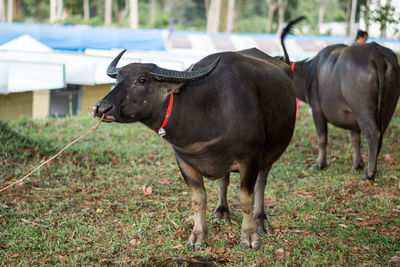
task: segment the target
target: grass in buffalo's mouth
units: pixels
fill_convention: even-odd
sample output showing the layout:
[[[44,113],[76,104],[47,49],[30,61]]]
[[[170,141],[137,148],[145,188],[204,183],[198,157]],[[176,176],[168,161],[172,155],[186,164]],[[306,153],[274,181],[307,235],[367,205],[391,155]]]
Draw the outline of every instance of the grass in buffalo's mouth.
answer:
[[[400,264],[400,110],[399,106],[384,137],[378,165],[379,175],[371,186],[359,188],[356,183],[365,175],[352,169],[352,153],[346,131],[329,126],[328,169],[321,171],[310,168],[316,157],[317,138],[308,107],[302,104],[291,145],[272,168],[267,185],[265,203],[275,233],[261,238],[262,246],[259,251],[243,250],[239,247],[241,214],[238,204],[238,175],[232,175],[229,196],[231,224],[213,223],[213,210],[217,200],[218,182],[206,181],[208,208],[207,216],[209,231],[208,246],[199,251],[187,250],[184,245],[192,228],[189,192],[177,168],[171,148],[154,133],[141,125],[101,124],[99,129],[36,173],[26,182],[0,194],[0,264],[5,266],[46,264],[85,265],[235,265],[362,265],[383,266]],[[22,176],[95,124],[97,120],[87,117],[74,117],[60,120],[35,121],[24,119],[10,123],[0,122],[0,182],[2,187]],[[363,142],[363,156],[366,161],[367,145]]]

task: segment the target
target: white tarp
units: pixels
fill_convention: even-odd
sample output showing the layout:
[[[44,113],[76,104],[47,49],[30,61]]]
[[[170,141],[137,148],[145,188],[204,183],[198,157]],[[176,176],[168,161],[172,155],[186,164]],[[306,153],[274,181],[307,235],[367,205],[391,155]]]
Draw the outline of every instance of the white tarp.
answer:
[[[0,61],[0,94],[4,94],[45,89],[50,89],[65,88],[65,72],[63,64],[49,64],[26,62],[21,61],[19,62],[15,61],[11,62],[4,61]]]

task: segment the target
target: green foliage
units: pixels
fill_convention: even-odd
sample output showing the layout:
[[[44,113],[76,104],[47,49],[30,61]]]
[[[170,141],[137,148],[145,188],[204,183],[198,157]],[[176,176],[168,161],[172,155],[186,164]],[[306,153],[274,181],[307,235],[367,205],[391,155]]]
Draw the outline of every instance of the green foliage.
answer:
[[[370,14],[371,18],[372,21],[377,22],[380,24],[380,30],[383,31],[389,25],[396,25],[400,24],[400,12],[396,11],[395,7],[391,5],[391,3],[390,2],[386,2],[386,4],[375,10]],[[400,31],[397,27],[396,33]]]
[[[172,20],[176,30],[204,31],[206,28],[207,21],[205,1],[200,0],[156,0],[155,16],[154,21],[150,19],[150,0],[138,0],[139,10],[139,26],[143,28],[169,28]],[[322,0],[289,0],[285,14],[286,21],[304,14],[307,17],[309,25],[314,25],[312,30],[316,31],[318,22],[318,8],[324,2],[327,6],[327,12],[325,12],[325,22],[345,19],[346,6],[345,1],[333,0],[328,1]],[[265,32],[268,7],[265,0],[236,0],[236,10],[238,10],[235,32],[250,32],[263,33]],[[90,20],[86,22],[83,18],[83,0],[64,0],[64,9],[67,14],[65,21],[58,21],[57,23],[100,25],[104,25],[104,18],[105,0],[90,0]],[[27,0],[23,0],[19,6],[18,16],[14,20],[25,22],[48,22],[49,16],[49,1]],[[126,4],[125,0],[113,0],[113,10],[112,21],[113,26],[129,27],[129,15],[125,16],[126,12]],[[226,18],[226,7],[223,6],[220,22],[220,30],[223,32]],[[278,16],[276,10],[273,20],[273,31],[276,31],[276,27]],[[227,5],[227,1],[223,1],[223,5]]]
[[[264,33],[266,32],[266,28],[267,20],[265,17],[258,16],[254,16],[249,18],[239,20],[239,21],[236,28],[236,32],[243,33],[250,33],[248,32],[255,33]]]
[[[0,266],[57,265],[80,266],[108,265],[137,266],[166,266],[198,264],[241,266],[256,264],[262,266],[296,266],[302,264],[313,266],[396,266],[400,248],[400,174],[399,161],[400,109],[399,105],[384,138],[378,164],[379,174],[375,183],[362,189],[356,185],[364,173],[352,169],[351,150],[346,131],[329,125],[328,168],[321,171],[310,168],[316,157],[317,138],[308,106],[301,104],[294,135],[290,145],[282,156],[273,166],[269,175],[265,196],[266,211],[275,233],[261,238],[262,246],[258,252],[239,248],[241,215],[237,194],[240,182],[237,174],[232,175],[228,195],[231,212],[231,224],[213,223],[213,209],[217,203],[218,181],[204,180],[208,198],[207,215],[209,234],[207,247],[197,251],[186,249],[184,245],[192,229],[190,194],[177,167],[171,147],[153,132],[140,124],[127,125],[102,123],[97,130],[67,150],[58,158],[35,173],[22,185],[18,185],[0,194]],[[21,177],[94,125],[97,121],[90,117],[71,117],[64,119],[32,120],[24,119],[8,123],[0,122],[0,188]],[[143,186],[153,188],[150,195],[144,195]],[[367,146],[363,140],[363,157],[366,158]]]

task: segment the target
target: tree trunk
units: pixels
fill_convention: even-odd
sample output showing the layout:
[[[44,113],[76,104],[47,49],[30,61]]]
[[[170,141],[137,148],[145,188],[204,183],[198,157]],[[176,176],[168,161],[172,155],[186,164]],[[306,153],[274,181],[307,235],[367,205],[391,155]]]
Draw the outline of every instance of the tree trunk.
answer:
[[[105,5],[104,22],[105,26],[110,26],[112,22],[112,0],[105,0]]]
[[[130,0],[130,28],[135,29],[137,29],[139,24],[138,7],[138,0]]]
[[[384,24],[385,25],[381,25],[382,29],[381,31],[380,38],[387,38],[387,23],[389,18],[386,18],[384,22],[380,22]],[[390,0],[386,0],[386,2],[385,6],[388,7],[390,6],[390,2],[392,2]]]
[[[351,0],[347,0],[346,17],[346,35],[348,36],[350,32],[350,20],[351,4]]]
[[[154,25],[155,20],[156,16],[156,0],[150,0],[150,25]]]
[[[268,15],[267,20],[266,31],[267,33],[271,32],[273,19],[273,16],[277,7],[278,2],[274,2],[271,0],[266,0],[266,2],[268,9]]]
[[[15,0],[14,3],[14,20],[15,18],[19,19],[21,16],[21,10],[22,0]]]
[[[324,3],[323,2],[320,6],[319,11],[318,24],[320,25],[324,23],[324,19],[325,9],[326,7]]]
[[[209,9],[209,14],[207,20],[207,32],[212,33],[217,33],[219,29],[220,14],[221,8],[221,0],[212,0]]]
[[[50,0],[50,23],[54,23],[56,22],[57,0]]]
[[[5,4],[4,0],[0,0],[0,22],[4,22],[5,20]]]
[[[12,23],[13,19],[13,0],[8,0],[8,6],[7,17],[7,21],[8,23]]]
[[[226,23],[226,28],[225,32],[230,33],[234,30],[233,26],[234,26],[235,6],[235,0],[228,0],[228,7]]]
[[[239,21],[239,18],[241,14],[242,0],[238,0],[235,10],[234,23],[233,28],[236,29],[237,22]]]
[[[84,0],[83,2],[84,18],[86,21],[90,19],[90,10],[89,6],[90,8],[89,0]]]
[[[357,4],[357,0],[352,0],[352,4],[350,20],[350,35],[351,37],[355,37],[355,31],[356,33],[355,24],[355,19]]]
[[[113,13],[111,14],[114,14],[114,20],[119,21],[120,19],[119,6],[118,2],[120,1],[113,1]]]
[[[284,19],[284,17],[288,0],[279,0],[278,3],[278,27],[277,34],[280,35],[283,29]]]
[[[321,27],[324,22],[324,16],[326,7],[325,3],[321,3],[319,10],[318,24],[320,30],[321,29]],[[320,34],[321,32],[319,29]]]
[[[123,10],[121,11],[120,18],[120,22],[119,20],[120,25],[124,25],[125,23],[125,21],[129,13],[130,7],[130,2],[129,0],[125,0],[125,6]]]
[[[206,17],[207,18],[208,18],[209,8],[209,1],[211,0],[204,0],[205,10],[206,15],[205,13]]]
[[[370,0],[367,0],[366,3],[365,14],[364,16],[366,28],[367,33],[369,31],[370,21]]]
[[[63,0],[57,0],[56,9],[56,21],[58,21],[62,20],[63,16]]]

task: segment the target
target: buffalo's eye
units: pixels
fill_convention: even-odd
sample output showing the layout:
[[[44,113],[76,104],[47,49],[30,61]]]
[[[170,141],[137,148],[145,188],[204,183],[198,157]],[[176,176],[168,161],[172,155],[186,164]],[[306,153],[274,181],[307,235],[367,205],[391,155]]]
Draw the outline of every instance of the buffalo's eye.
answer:
[[[145,85],[146,81],[147,81],[145,77],[139,77],[136,81],[136,85],[141,85],[141,86]]]

